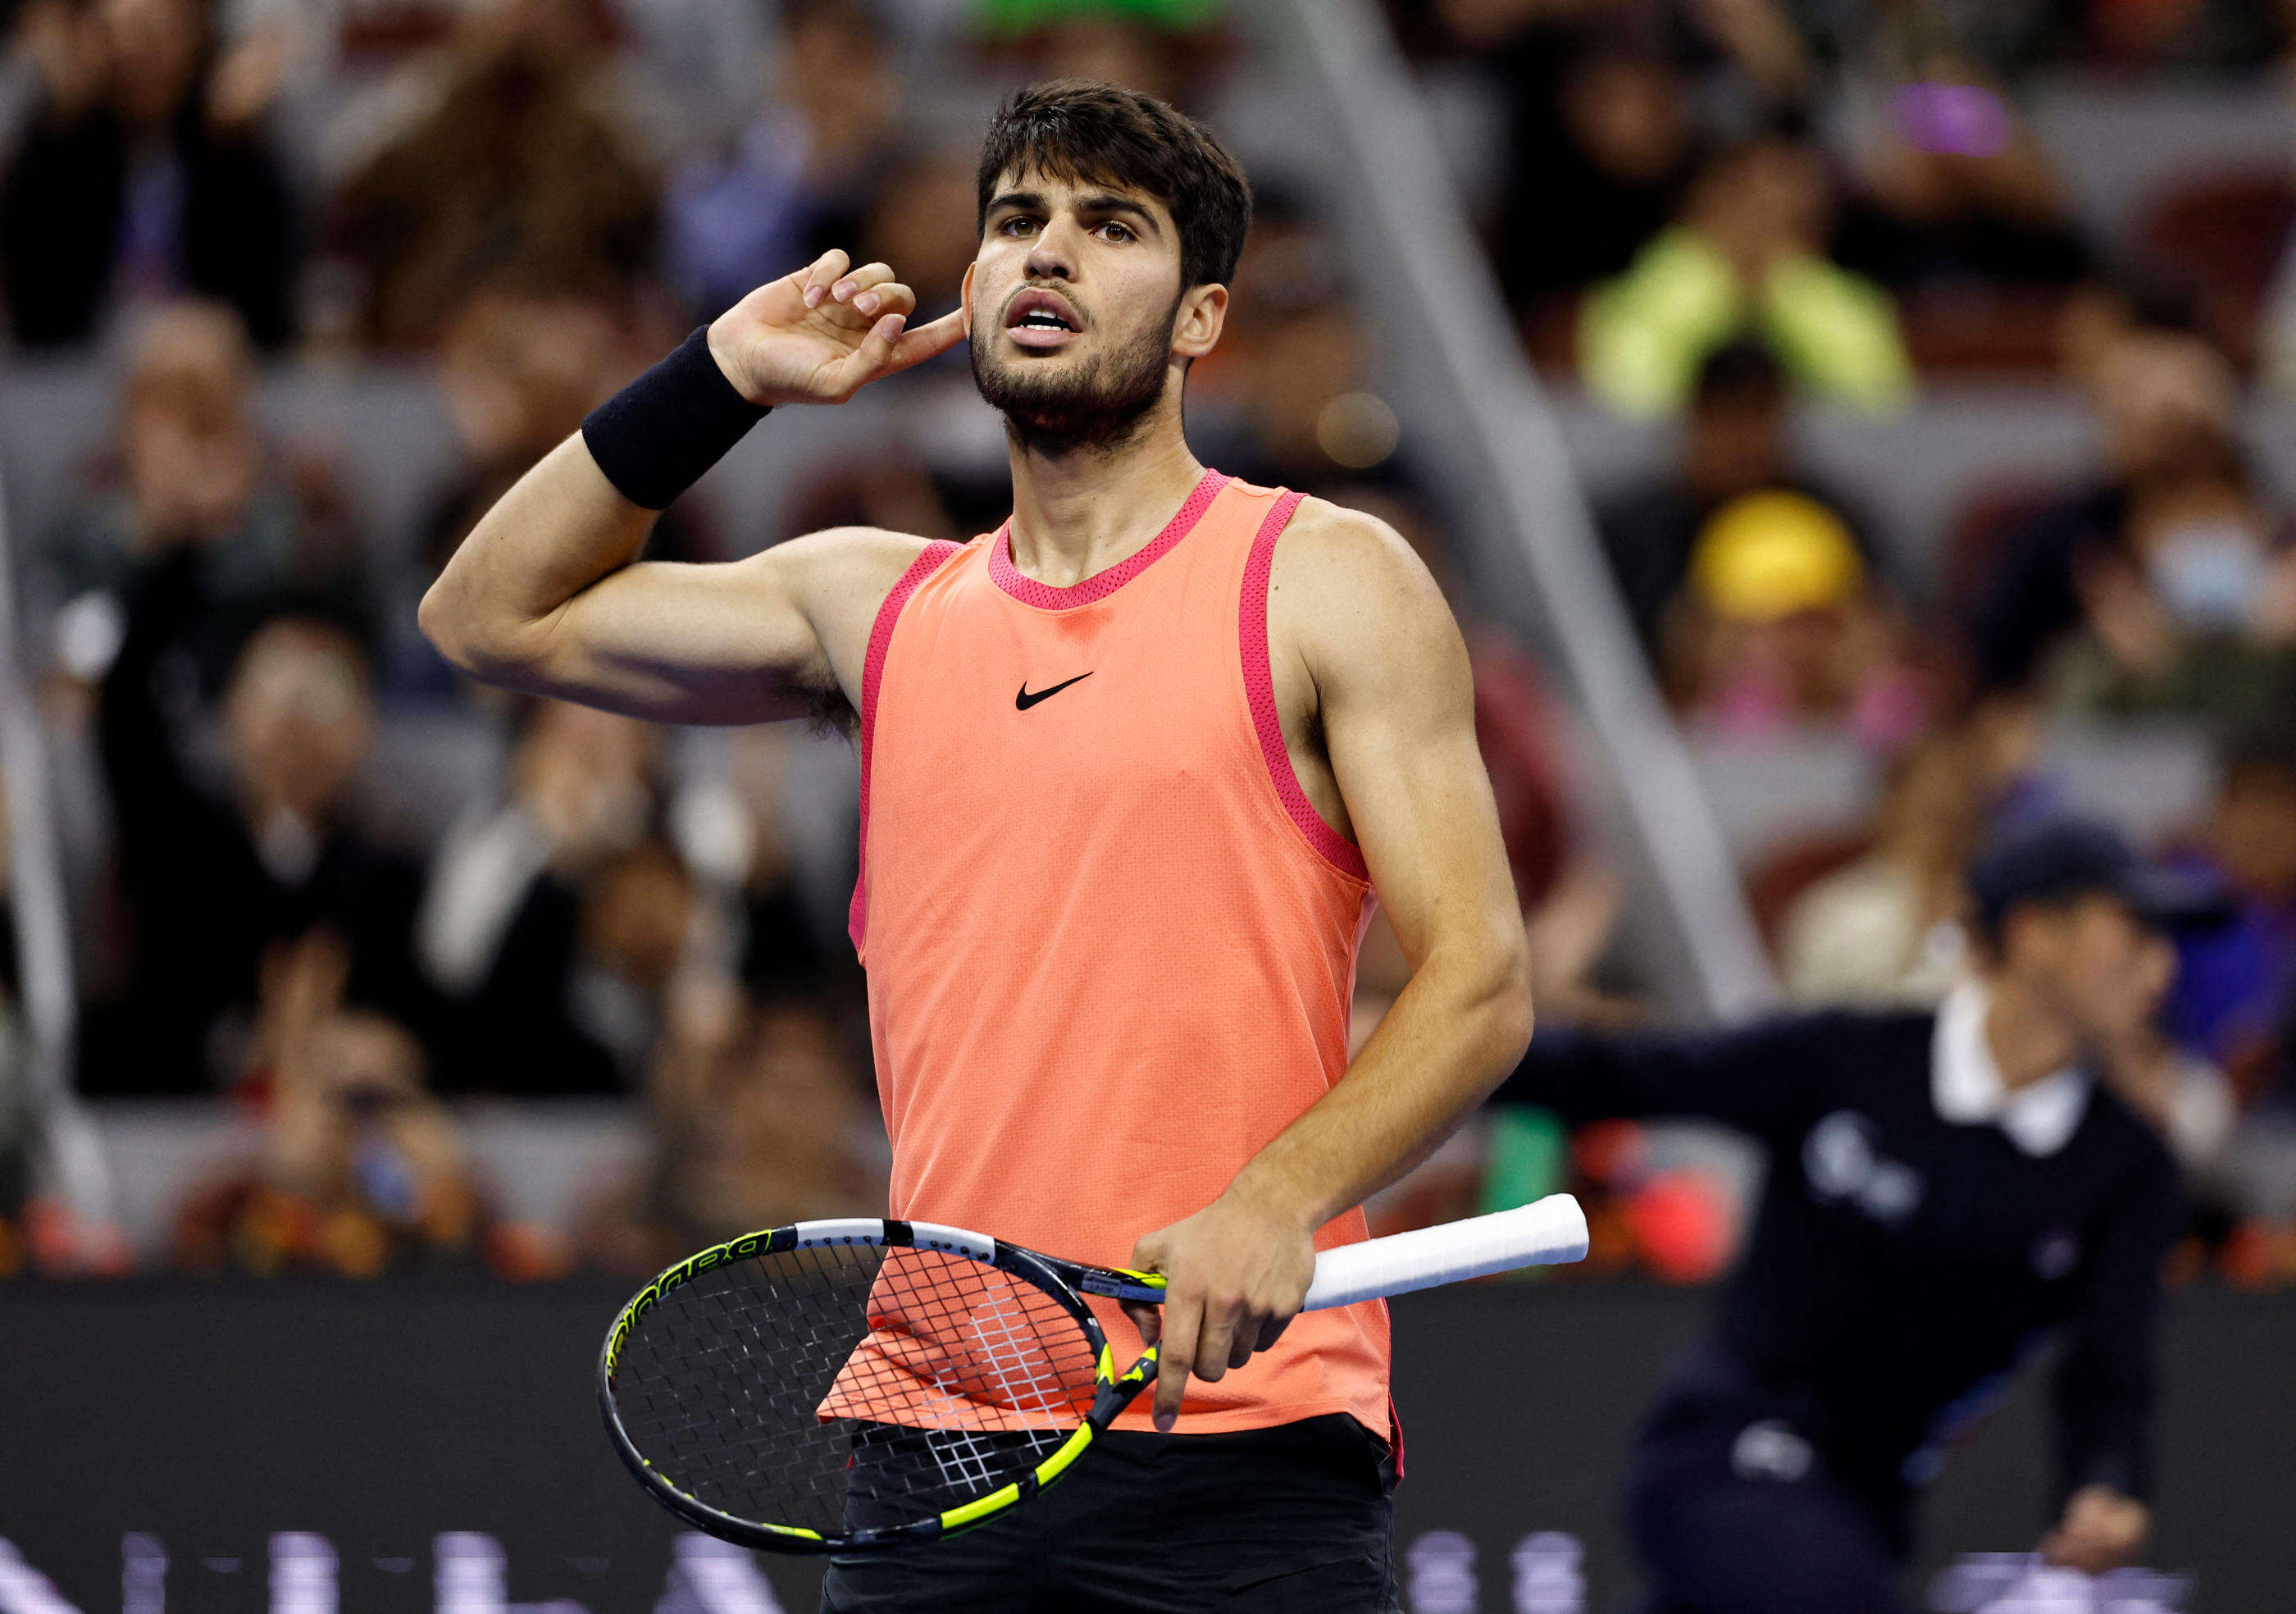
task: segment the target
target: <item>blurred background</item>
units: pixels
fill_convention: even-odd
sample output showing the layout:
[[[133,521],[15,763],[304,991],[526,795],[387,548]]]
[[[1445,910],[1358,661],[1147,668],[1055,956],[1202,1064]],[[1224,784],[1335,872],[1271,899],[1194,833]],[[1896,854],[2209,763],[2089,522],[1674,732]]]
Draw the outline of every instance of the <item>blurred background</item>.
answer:
[[[596,403],[748,290],[833,245],[890,263],[940,313],[973,252],[972,168],[985,117],[1016,83],[1077,73],[1141,86],[1207,119],[1244,158],[1259,201],[1225,342],[1190,386],[1190,438],[1206,463],[1374,511],[1422,549],[1470,634],[1478,718],[1537,963],[1542,1023],[1712,1022],[1783,1004],[1933,1004],[1962,967],[1960,864],[1988,832],[2073,806],[2234,890],[2236,922],[2184,942],[2107,1074],[2184,1162],[2193,1198],[2169,1352],[2159,1606],[2296,1608],[2296,1571],[2257,1544],[2296,1497],[2296,6],[2286,0],[12,0],[0,58],[0,1358],[38,1364],[1,1402],[0,1610],[273,1606],[390,1605],[503,1609],[506,1585],[586,1608],[769,1609],[775,1584],[652,1520],[587,1422],[586,1360],[619,1292],[695,1246],[748,1228],[881,1204],[886,1161],[844,909],[854,873],[856,766],[844,737],[801,726],[678,733],[462,683],[414,632],[414,602],[486,506]],[[1628,1590],[1607,1492],[1631,1415],[1730,1257],[1761,1161],[1730,1135],[1691,1126],[1562,1128],[1538,1110],[1492,1110],[1372,1208],[1382,1233],[1574,1190],[1591,1208],[1594,1256],[1550,1279],[1398,1309],[1423,1380],[1447,1379],[1441,1307],[1505,1306],[1545,1387],[1493,1426],[1439,1383],[1403,1381],[1428,1419],[1403,1506],[1414,1610],[1610,1608]],[[829,411],[783,411],[663,517],[652,553],[721,560],[843,521],[964,538],[1009,509],[1003,435],[955,354]],[[1933,1557],[2029,1545],[2046,1479],[2030,1407],[1988,1432],[1942,1489]],[[1357,1005],[1366,1035],[1405,973],[1375,930]],[[276,1474],[244,1505],[207,1476],[224,1450]],[[1924,1583],[1934,1608],[1980,1607],[1976,1560]],[[449,1383],[461,1412],[397,1417]],[[441,1480],[419,1440],[462,1440]]]

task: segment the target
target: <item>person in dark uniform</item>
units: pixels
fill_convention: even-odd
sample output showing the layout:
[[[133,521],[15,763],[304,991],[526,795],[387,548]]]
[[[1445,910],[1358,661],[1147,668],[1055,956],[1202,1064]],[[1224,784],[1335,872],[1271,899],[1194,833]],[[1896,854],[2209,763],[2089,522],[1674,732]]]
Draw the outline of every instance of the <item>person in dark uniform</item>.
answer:
[[[1980,967],[1934,1013],[1802,1015],[1715,1035],[1603,1038],[1541,1033],[1499,1098],[1546,1105],[1569,1118],[1698,1114],[1743,1128],[1768,1144],[1771,1166],[1745,1254],[1726,1288],[1713,1331],[1677,1369],[1636,1438],[1626,1499],[1628,1530],[1654,1583],[1652,1614],[1849,1614],[1903,1609],[1895,1581],[1911,1550],[1911,1503],[1952,1448],[2004,1396],[2019,1364],[2054,1333],[2066,1336],[2055,1378],[2062,1505],[2041,1547],[2051,1560],[2095,1573],[2133,1557],[2145,1541],[2159,1270],[2177,1225],[2174,1167],[2163,1144],[2090,1073],[2095,1055],[2157,992],[2161,930],[2202,914],[2209,896],[2141,864],[2112,831],[2060,820],[1989,848],[1970,870]]]

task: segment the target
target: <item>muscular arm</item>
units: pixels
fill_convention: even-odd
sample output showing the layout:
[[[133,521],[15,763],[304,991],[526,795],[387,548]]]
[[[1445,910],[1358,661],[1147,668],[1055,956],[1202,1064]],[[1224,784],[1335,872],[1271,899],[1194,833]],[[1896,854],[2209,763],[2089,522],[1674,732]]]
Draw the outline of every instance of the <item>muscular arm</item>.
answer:
[[[1528,960],[1521,914],[1473,726],[1472,672],[1460,633],[1431,577],[1398,538],[1374,519],[1310,502],[1278,548],[1271,608],[1271,646],[1310,682],[1323,760],[1412,972],[1408,983],[1341,1082],[1255,1159],[1239,1178],[1239,1188],[1294,1208],[1316,1227],[1357,1204],[1424,1159],[1521,1057],[1532,1028]],[[1313,755],[1300,770],[1313,788]]]
[[[1278,546],[1271,598],[1271,661],[1296,768],[1311,799],[1352,829],[1413,971],[1408,984],[1342,1079],[1256,1156],[1213,1207],[1143,1241],[1135,1260],[1168,1274],[1158,1415],[1176,1413],[1187,1373],[1215,1380],[1272,1341],[1298,1308],[1312,1273],[1314,1232],[1423,1159],[1522,1055],[1532,1023],[1523,926],[1473,730],[1472,675],[1460,635],[1431,578],[1394,534],[1368,518],[1309,503]]]
[[[802,691],[840,687],[854,695],[874,608],[922,546],[920,538],[857,528],[809,536],[738,562],[706,566],[636,561],[654,515],[616,490],[578,432],[528,471],[478,524],[423,599],[420,620],[424,632],[461,670],[485,681],[667,722],[746,723],[793,715]],[[733,386],[753,403],[840,402],[860,386],[943,350],[962,335],[954,316],[907,332],[904,324],[914,298],[880,264],[847,274],[846,256],[833,251],[806,269],[760,288],[710,327],[709,352]]]
[[[922,538],[855,528],[810,535],[733,563],[691,564],[636,561],[655,514],[628,502],[603,477],[578,433],[527,473],[478,524],[423,599],[422,629],[453,664],[482,681],[671,723],[752,723],[796,715],[805,691],[842,687],[853,694],[873,610],[923,546]]]

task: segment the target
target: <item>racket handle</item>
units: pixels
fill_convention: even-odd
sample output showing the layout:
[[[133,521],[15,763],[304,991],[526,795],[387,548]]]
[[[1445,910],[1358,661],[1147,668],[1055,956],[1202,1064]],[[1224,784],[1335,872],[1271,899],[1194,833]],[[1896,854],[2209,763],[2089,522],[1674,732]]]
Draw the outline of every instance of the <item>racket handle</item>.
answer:
[[[1584,1258],[1588,1246],[1587,1225],[1582,1209],[1571,1195],[1558,1192],[1521,1208],[1332,1249],[1321,1253],[1302,1309],[1328,1308],[1535,1265],[1570,1263]]]

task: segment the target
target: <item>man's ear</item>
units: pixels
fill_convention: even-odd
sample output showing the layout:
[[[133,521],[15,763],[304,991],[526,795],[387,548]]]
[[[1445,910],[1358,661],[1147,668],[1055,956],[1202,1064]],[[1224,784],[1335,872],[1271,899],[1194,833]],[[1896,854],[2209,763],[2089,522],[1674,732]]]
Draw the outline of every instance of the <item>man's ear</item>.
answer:
[[[1229,300],[1228,288],[1214,283],[1191,287],[1183,296],[1173,330],[1172,350],[1175,356],[1193,360],[1207,356],[1216,346],[1222,333]]]
[[[971,339],[973,313],[973,284],[977,262],[967,265],[961,281],[960,296],[961,309],[964,315],[963,328],[967,340]]]

